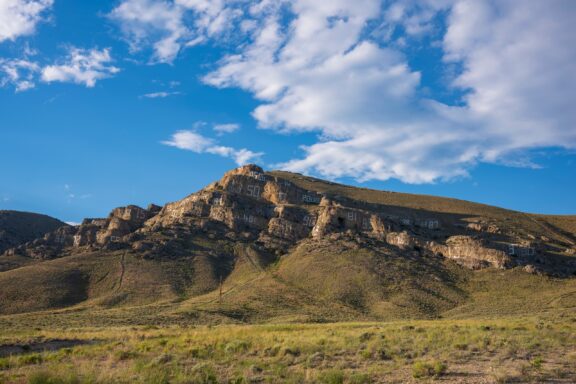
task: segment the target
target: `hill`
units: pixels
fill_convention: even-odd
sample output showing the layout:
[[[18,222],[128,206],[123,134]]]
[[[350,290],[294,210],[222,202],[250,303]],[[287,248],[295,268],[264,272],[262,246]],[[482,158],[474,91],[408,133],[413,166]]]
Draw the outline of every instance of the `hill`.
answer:
[[[380,191],[352,187],[281,171],[265,172],[254,164],[229,171],[218,181],[174,203],[144,208],[133,206],[115,208],[107,218],[85,219],[80,227],[63,226],[27,243],[8,249],[0,258],[5,270],[0,275],[0,323],[15,321],[37,326],[50,314],[51,321],[66,326],[83,325],[173,323],[338,321],[453,318],[514,315],[541,312],[563,313],[576,307],[575,217],[533,215],[454,199]]]
[[[0,254],[9,249],[41,237],[45,234],[53,231],[60,227],[67,226],[64,222],[48,216],[34,213],[5,210],[0,210]],[[0,271],[3,270],[3,266],[0,262]]]

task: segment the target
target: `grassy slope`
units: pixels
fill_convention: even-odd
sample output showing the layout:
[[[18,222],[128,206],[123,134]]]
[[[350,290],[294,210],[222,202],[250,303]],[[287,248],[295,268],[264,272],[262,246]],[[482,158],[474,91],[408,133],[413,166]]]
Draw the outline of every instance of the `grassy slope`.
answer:
[[[140,324],[147,322],[169,323],[186,321],[253,322],[383,320],[413,318],[492,316],[573,309],[576,302],[576,279],[557,280],[515,271],[492,271],[472,272],[443,259],[401,255],[392,247],[377,251],[344,241],[313,243],[307,240],[274,263],[272,257],[245,245],[198,238],[188,245],[190,255],[176,260],[157,261],[141,259],[123,251],[77,255],[30,265],[0,274],[0,313],[7,314],[51,308],[61,315],[62,324],[89,321],[100,323]],[[537,230],[549,222],[566,232],[570,231],[571,217],[538,217],[453,199],[383,192],[349,187],[282,172],[273,172],[307,189],[332,193],[368,202],[453,215],[459,218],[487,217],[506,223],[513,219],[516,225]],[[43,316],[39,313],[20,317],[34,323]],[[218,289],[220,277],[223,283],[221,300]],[[566,236],[552,228],[553,235]]]
[[[0,255],[7,249],[26,242],[33,240],[66,224],[54,218],[44,215],[26,212],[0,210]]]
[[[219,295],[217,272],[206,254],[172,261],[141,260],[128,253],[94,254],[77,255],[24,267],[0,274],[0,311],[6,314],[50,308],[55,310],[3,317],[34,325],[41,324],[48,313],[57,314],[58,323],[73,326],[84,324],[135,324],[158,323],[339,321],[450,317],[465,318],[480,316],[490,317],[547,312],[564,312],[576,309],[576,279],[553,279],[512,270],[501,271],[489,270],[472,272],[443,259],[398,256],[392,248],[379,252],[340,243],[313,244],[305,242],[275,264],[269,265],[268,258],[247,246],[237,245],[235,263],[231,274],[223,280],[222,300]],[[124,273],[122,277],[122,261],[124,254]]]
[[[92,253],[76,255],[39,263],[0,273],[0,313],[12,313],[62,307],[78,304],[79,308],[106,308],[124,305],[132,306],[174,300],[186,295],[188,291],[196,293],[214,289],[216,285],[215,279],[210,279],[210,267],[203,256],[184,258],[174,261],[165,261],[143,260],[123,251],[106,253]],[[199,270],[198,279],[193,279],[195,268]]]

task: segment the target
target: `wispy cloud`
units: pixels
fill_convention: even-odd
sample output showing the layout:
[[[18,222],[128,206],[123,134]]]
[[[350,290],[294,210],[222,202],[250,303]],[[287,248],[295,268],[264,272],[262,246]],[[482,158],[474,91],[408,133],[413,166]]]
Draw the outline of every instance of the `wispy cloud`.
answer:
[[[142,98],[148,98],[152,99],[159,98],[166,98],[172,96],[180,95],[183,93],[179,92],[170,92],[160,91],[162,92],[157,92],[144,94],[139,97]]]
[[[69,184],[65,184],[64,187],[64,191],[65,191],[68,202],[69,203],[70,203],[75,200],[82,200],[91,198],[93,195],[90,193],[86,193],[78,195],[77,193],[73,192],[71,187]]]
[[[219,0],[210,1],[184,0],[169,1],[145,0],[124,0],[110,13],[109,17],[118,23],[132,50],[136,51],[151,46],[154,52],[153,60],[159,62],[173,62],[183,48],[195,46],[211,38],[221,36],[230,30],[240,18],[241,14],[237,9],[227,7],[225,1]],[[193,23],[189,23],[191,13],[194,17]]]
[[[40,70],[40,66],[27,58],[19,59],[4,59],[0,58],[0,87],[4,87],[9,85],[14,86],[16,92],[26,91],[35,87],[35,78]]]
[[[240,149],[219,145],[214,139],[206,137],[194,131],[188,130],[182,130],[173,134],[170,140],[163,141],[162,144],[175,147],[180,149],[192,151],[199,154],[204,153],[212,154],[233,159],[239,166],[260,159],[263,154],[262,152],[254,152],[244,148]]]
[[[240,125],[238,124],[233,123],[230,123],[226,124],[215,124],[212,129],[216,132],[221,135],[227,133],[231,133],[235,132],[240,129]]]

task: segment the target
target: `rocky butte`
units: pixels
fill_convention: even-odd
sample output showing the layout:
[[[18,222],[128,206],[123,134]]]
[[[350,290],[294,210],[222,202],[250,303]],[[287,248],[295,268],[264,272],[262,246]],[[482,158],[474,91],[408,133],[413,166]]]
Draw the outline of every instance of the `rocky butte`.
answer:
[[[499,209],[495,218],[487,211],[482,216],[482,206],[468,203],[477,211],[467,215],[457,211],[464,202],[455,201],[456,209],[449,209],[450,199],[445,199],[435,208],[418,207],[416,202],[394,204],[395,195],[403,200],[410,199],[410,195],[356,189],[284,172],[267,172],[255,165],[246,165],[228,172],[219,180],[179,201],[160,206],[153,205],[143,208],[131,205],[114,209],[107,218],[89,218],[78,226],[62,226],[40,238],[7,250],[4,255],[44,260],[98,250],[102,251],[129,250],[145,259],[172,259],[187,254],[186,239],[199,236],[248,244],[278,258],[304,243],[341,242],[354,247],[387,248],[407,257],[435,256],[449,259],[466,268],[475,269],[491,268],[506,269],[519,267],[528,273],[544,273],[559,276],[568,276],[576,273],[576,263],[572,257],[562,257],[574,254],[574,239],[572,235],[528,215]],[[363,199],[362,195],[378,195]],[[355,196],[350,190],[360,191]]]

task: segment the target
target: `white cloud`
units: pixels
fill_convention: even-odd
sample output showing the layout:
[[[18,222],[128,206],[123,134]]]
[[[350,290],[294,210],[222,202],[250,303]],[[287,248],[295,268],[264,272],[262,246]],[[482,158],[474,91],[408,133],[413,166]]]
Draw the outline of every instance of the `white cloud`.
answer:
[[[143,98],[153,98],[151,99],[160,98],[166,98],[172,96],[179,95],[182,93],[178,92],[170,92],[160,91],[162,92],[157,92],[145,94],[140,97]]]
[[[230,123],[226,124],[216,124],[213,126],[213,130],[219,134],[232,133],[240,129],[240,125],[238,124],[233,123]]]
[[[61,64],[50,65],[43,68],[41,78],[45,82],[72,82],[78,84],[82,84],[88,87],[94,87],[97,81],[106,78],[110,77],[120,71],[120,69],[109,64],[112,60],[109,48],[100,50],[96,49],[82,49],[71,47],[65,60]]]
[[[176,147],[176,148],[188,150],[198,153],[206,152],[206,150],[214,145],[213,140],[205,137],[199,134],[192,131],[183,130],[177,132],[173,134],[171,140],[162,142],[163,144]]]
[[[225,57],[217,69],[204,78],[207,83],[219,87],[239,87],[253,93],[262,103],[252,113],[261,127],[285,132],[320,131],[321,141],[304,149],[305,158],[290,160],[282,166],[293,171],[316,172],[329,177],[352,176],[361,179],[381,179],[396,178],[409,183],[432,182],[466,175],[468,168],[481,161],[519,164],[518,156],[525,157],[523,151],[542,146],[576,147],[576,114],[571,104],[576,98],[575,69],[576,45],[571,22],[576,19],[576,5],[570,1],[456,1],[449,11],[448,28],[443,45],[447,61],[458,60],[465,69],[452,83],[469,91],[463,107],[445,105],[422,95],[421,73],[410,68],[408,60],[395,44],[372,40],[367,25],[403,26],[405,44],[410,44],[410,39],[440,28],[432,22],[439,12],[452,5],[450,1],[399,2],[383,10],[379,0],[318,2],[310,0],[293,0],[290,6],[295,16],[288,27],[282,24],[283,13],[269,13],[252,33],[252,40],[238,52]]]
[[[63,60],[50,65],[44,65],[39,58],[32,58],[36,53],[25,46],[23,57],[19,58],[4,59],[0,57],[0,87],[13,86],[16,92],[21,92],[34,88],[39,79],[45,82],[72,82],[90,87],[94,86],[98,80],[106,78],[118,73],[119,69],[109,64],[112,60],[109,49],[82,49],[71,47]],[[162,97],[158,93],[156,97]]]
[[[158,62],[170,63],[175,59],[182,48],[194,46],[203,42],[209,37],[220,36],[230,30],[233,21],[239,18],[243,14],[241,10],[225,6],[225,2],[221,0],[124,0],[109,14],[110,18],[118,23],[126,39],[134,52],[150,46],[154,52],[154,60]],[[243,1],[232,1],[228,4],[241,3]]]
[[[27,59],[4,59],[0,58],[0,87],[4,87],[8,85],[11,85],[15,87],[16,92],[22,92],[35,87],[35,78],[40,70],[40,68],[38,64]]]
[[[576,143],[576,111],[573,104],[576,99],[576,35],[572,33],[576,12],[576,3],[569,0],[554,0],[550,1],[526,0],[520,2],[509,0],[496,2],[457,2],[451,12],[449,27],[444,39],[446,60],[460,60],[465,70],[454,80],[454,85],[470,91],[465,98],[467,109],[472,118],[482,121],[485,125],[485,134],[497,138],[500,143],[485,149],[483,156],[486,160],[494,161],[511,151],[527,148],[554,146],[574,147]]]
[[[244,148],[240,149],[218,145],[213,139],[203,136],[196,132],[188,130],[182,130],[173,134],[170,140],[161,142],[163,144],[181,149],[188,150],[197,153],[208,153],[233,159],[238,165],[243,165],[249,162],[258,160],[264,154],[260,152],[256,153]]]
[[[260,127],[286,133],[319,132],[318,142],[303,148],[303,157],[285,162],[282,166],[293,171],[317,173],[330,177],[352,176],[362,180],[395,178],[410,183],[433,182],[467,175],[469,169],[481,161],[533,167],[527,154],[531,149],[545,147],[576,148],[576,113],[572,105],[576,97],[576,36],[573,32],[573,22],[576,18],[576,3],[572,0],[429,0],[287,1],[125,0],[111,14],[119,22],[127,38],[137,47],[152,46],[157,61],[172,62],[183,47],[203,42],[212,42],[228,52],[204,78],[205,83],[221,88],[236,87],[251,93],[261,104],[252,112]],[[434,99],[420,72],[409,65],[423,44],[428,44],[444,56],[435,77],[445,76],[444,92],[465,95],[450,105]],[[200,151],[232,157],[233,149],[210,142]],[[187,136],[198,145],[197,136]]]
[[[118,21],[125,36],[130,43],[133,51],[141,49],[143,45],[153,44],[156,58],[158,61],[169,62],[175,58],[179,51],[181,46],[181,42],[189,33],[188,29],[183,25],[181,8],[174,6],[173,2],[150,0],[125,0],[111,12],[110,16],[113,20]]]
[[[33,34],[38,23],[44,18],[46,13],[53,5],[53,0],[0,0],[0,43],[6,40],[14,40],[20,36]]]

